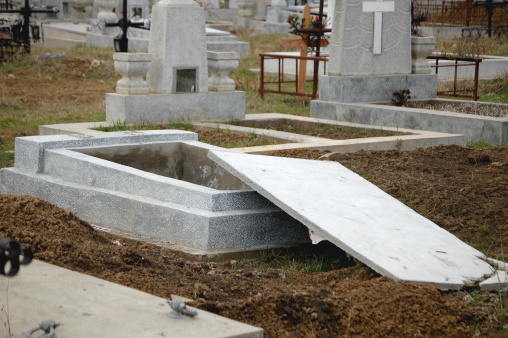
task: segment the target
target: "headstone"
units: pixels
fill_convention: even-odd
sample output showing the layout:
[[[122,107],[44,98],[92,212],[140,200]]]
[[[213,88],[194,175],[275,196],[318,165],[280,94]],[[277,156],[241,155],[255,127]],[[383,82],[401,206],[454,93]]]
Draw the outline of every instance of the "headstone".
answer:
[[[391,101],[394,92],[403,89],[409,89],[413,99],[435,98],[437,93],[437,76],[429,74],[412,74],[411,55],[411,5],[410,0],[401,0],[397,1],[389,0],[368,1],[356,0],[336,0],[333,15],[332,33],[328,49],[329,53],[328,72],[326,76],[320,77],[319,101],[344,102],[362,102]],[[312,117],[320,117],[317,108],[318,103],[313,105],[311,112]]]
[[[181,120],[204,121],[222,119],[236,119],[243,118],[245,114],[245,92],[234,91],[234,87],[229,84],[225,85],[228,80],[220,75],[221,80],[217,83],[217,71],[213,77],[214,91],[208,91],[208,64],[204,9],[192,0],[162,0],[153,7],[149,50],[152,60],[146,79],[149,90],[148,94],[140,95],[113,93],[106,95],[106,117],[109,122],[122,121],[128,123],[137,123],[142,121],[159,122],[181,121]],[[211,60],[231,60],[232,62],[219,62],[224,68],[234,64],[232,52],[214,52]],[[239,55],[235,53],[237,61]]]
[[[395,2],[386,0],[378,1],[346,0],[338,0],[335,6],[334,21],[332,27],[333,32],[329,46],[330,60],[328,67],[328,74],[333,76],[350,75],[365,75],[369,76],[378,75],[411,74],[411,23],[410,0],[398,0],[395,7]]]
[[[168,94],[180,91],[193,92],[208,92],[207,80],[208,76],[207,55],[206,56],[205,11],[194,0],[162,0],[153,7],[152,20],[153,29],[150,36],[149,53],[153,58],[151,69],[147,75],[147,82],[151,92]]]
[[[328,240],[376,271],[395,280],[430,283],[441,289],[460,289],[466,284],[473,283],[492,275],[493,271],[483,254],[389,195],[366,180],[336,162],[294,159],[211,150],[207,156],[293,217],[308,227],[311,239],[316,243],[322,240]]]

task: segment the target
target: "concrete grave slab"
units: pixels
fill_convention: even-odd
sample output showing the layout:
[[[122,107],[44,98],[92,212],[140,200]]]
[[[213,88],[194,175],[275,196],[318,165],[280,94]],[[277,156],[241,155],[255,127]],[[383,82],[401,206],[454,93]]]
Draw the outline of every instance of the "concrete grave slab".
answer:
[[[328,240],[367,265],[377,272],[396,280],[430,283],[441,289],[456,289],[491,275],[493,270],[489,264],[484,261],[485,257],[482,253],[466,244],[454,236],[338,163],[243,154],[234,152],[210,151],[208,156],[289,214],[307,226],[313,242]]]
[[[10,328],[13,337],[24,337],[24,333],[38,326],[41,321],[51,319],[62,324],[55,329],[56,336],[80,338],[97,337],[247,337],[252,338],[263,337],[263,329],[245,324],[197,309],[198,315],[193,318],[185,316],[181,319],[173,319],[167,315],[172,311],[165,299],[107,281],[38,261],[33,261],[29,266],[23,266],[19,274],[12,278],[0,277],[0,309],[7,309]],[[3,325],[6,312],[2,311],[0,315],[0,337],[8,337],[7,328]],[[35,332],[41,334],[43,330]]]

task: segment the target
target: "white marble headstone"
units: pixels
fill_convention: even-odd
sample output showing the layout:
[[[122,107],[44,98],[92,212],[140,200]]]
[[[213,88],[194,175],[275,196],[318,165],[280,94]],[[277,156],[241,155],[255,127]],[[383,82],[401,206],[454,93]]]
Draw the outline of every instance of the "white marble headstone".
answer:
[[[330,76],[362,76],[411,74],[411,23],[410,0],[383,0],[373,1],[351,0],[336,0],[333,14],[332,35],[329,48],[330,54],[328,68]]]

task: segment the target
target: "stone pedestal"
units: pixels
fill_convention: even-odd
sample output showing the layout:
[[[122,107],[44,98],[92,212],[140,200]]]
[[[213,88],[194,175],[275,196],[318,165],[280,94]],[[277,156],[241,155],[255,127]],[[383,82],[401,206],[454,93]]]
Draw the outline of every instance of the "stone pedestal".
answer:
[[[412,65],[412,74],[431,74],[431,68],[426,58],[434,51],[436,42],[436,38],[432,36],[426,37],[417,37],[413,36],[411,39]]]
[[[110,93],[106,94],[106,120],[109,122],[116,122],[121,121],[127,123],[153,122],[206,121],[241,119],[245,119],[246,97],[246,93],[241,91],[234,91],[232,92],[181,93],[168,95],[155,94],[139,95],[123,95],[115,93]]]
[[[150,68],[150,63],[152,59],[150,54],[144,53],[114,53],[113,55],[115,71],[121,74],[122,78],[117,82],[116,93],[130,95],[135,95],[148,94],[149,90],[146,82],[143,78]]]
[[[435,98],[437,94],[437,74],[420,75],[409,74],[405,75],[364,76],[319,76],[319,101],[340,102],[391,102],[393,92],[403,89],[409,89],[413,99]],[[314,118],[320,116],[313,114]]]
[[[208,89],[212,92],[225,92],[234,91],[236,86],[234,80],[229,77],[234,70],[238,68],[239,60],[240,56],[239,53],[233,52],[215,52],[207,51],[208,59],[208,65],[211,76],[208,81]]]

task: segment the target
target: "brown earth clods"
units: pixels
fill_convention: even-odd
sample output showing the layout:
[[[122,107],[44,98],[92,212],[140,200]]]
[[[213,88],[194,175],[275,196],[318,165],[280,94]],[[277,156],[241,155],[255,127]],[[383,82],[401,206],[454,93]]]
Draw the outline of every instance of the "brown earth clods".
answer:
[[[281,258],[273,251],[259,260],[238,259],[220,263],[194,261],[168,249],[121,238],[95,230],[72,214],[44,201],[29,197],[0,195],[0,238],[7,237],[33,249],[37,259],[145,291],[166,298],[175,294],[195,299],[191,305],[237,320],[264,328],[266,337],[300,336],[306,337],[352,336],[385,337],[389,336],[424,337],[508,336],[506,294],[481,293],[472,288],[465,291],[442,292],[429,285],[392,281],[361,265],[322,272],[310,273],[291,268],[277,260]],[[339,161],[463,240],[495,258],[507,261],[508,219],[508,148],[475,150],[454,146],[441,146],[409,152],[388,151],[374,152],[363,151],[352,154],[334,154],[300,151],[284,152],[276,155],[317,158],[323,156]]]

